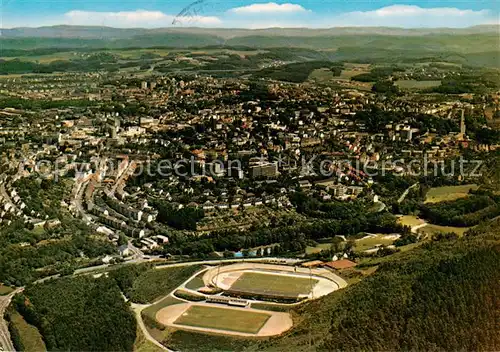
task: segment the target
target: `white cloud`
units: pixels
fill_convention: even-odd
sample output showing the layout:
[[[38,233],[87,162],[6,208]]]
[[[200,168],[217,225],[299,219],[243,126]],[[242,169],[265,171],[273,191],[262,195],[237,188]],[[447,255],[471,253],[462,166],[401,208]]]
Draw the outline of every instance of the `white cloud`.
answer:
[[[300,5],[288,3],[283,4],[279,4],[272,2],[268,3],[262,4],[253,4],[246,6],[234,8],[228,10],[229,13],[240,14],[252,14],[275,13],[292,13],[311,12]]]
[[[443,8],[422,8],[418,6],[412,5],[394,5],[386,7],[374,11],[368,12],[360,12],[361,14],[368,15],[374,15],[382,17],[387,16],[419,16],[423,15],[438,16],[456,16],[479,15],[484,15],[489,12],[485,10],[478,11],[468,10],[461,10],[457,8],[441,7]]]
[[[251,4],[247,6],[233,8],[227,11],[205,11],[206,17],[201,10],[194,12],[194,16],[184,15],[180,17],[159,11],[138,10],[134,11],[104,12],[73,10],[64,14],[47,17],[28,15],[21,18],[5,15],[1,17],[0,27],[9,28],[20,26],[36,26],[61,24],[106,26],[122,28],[133,27],[153,28],[164,27],[206,27],[249,28],[256,29],[274,27],[285,27],[289,28],[298,27],[323,28],[355,26],[379,26],[413,28],[432,27],[467,27],[482,24],[499,24],[498,10],[474,10],[449,7],[424,8],[412,5],[396,5],[385,7],[371,11],[359,11],[343,13],[332,13],[314,12],[296,4],[291,3],[279,4],[270,2],[261,4]]]
[[[194,24],[198,26],[219,26],[222,22],[218,17],[212,16],[203,16],[177,17],[173,15],[166,14],[160,11],[149,11],[143,10],[112,12],[99,12],[74,10],[64,14],[64,23],[74,25],[102,25],[121,28],[132,27],[145,27],[149,28],[156,27],[166,27],[171,26],[173,21],[175,20],[176,25],[190,24]]]
[[[491,22],[493,15],[487,10],[482,10],[476,11],[468,9],[461,9],[449,7],[425,8],[413,5],[394,5],[371,11],[362,12],[358,11],[345,13],[331,19],[331,26],[384,26],[414,28],[425,27],[466,27]]]

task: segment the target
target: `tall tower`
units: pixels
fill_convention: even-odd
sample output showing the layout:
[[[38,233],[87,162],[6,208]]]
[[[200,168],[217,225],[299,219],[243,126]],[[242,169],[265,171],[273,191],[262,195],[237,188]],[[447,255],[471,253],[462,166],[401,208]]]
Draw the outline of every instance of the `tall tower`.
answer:
[[[461,120],[460,131],[462,135],[462,138],[465,138],[466,131],[465,118],[465,111],[463,108],[461,112]]]

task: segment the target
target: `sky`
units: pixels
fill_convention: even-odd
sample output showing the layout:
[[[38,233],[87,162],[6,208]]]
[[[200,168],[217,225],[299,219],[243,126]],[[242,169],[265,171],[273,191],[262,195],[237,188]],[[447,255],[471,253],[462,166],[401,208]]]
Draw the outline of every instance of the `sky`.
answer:
[[[0,0],[0,28],[51,26],[58,24],[104,26],[123,28],[197,27],[244,28],[254,29],[276,27],[298,28],[302,27],[319,28],[362,26],[379,26],[413,28],[447,27],[460,28],[484,24],[499,24],[500,0],[322,0],[287,0],[283,1],[229,0],[145,0]]]

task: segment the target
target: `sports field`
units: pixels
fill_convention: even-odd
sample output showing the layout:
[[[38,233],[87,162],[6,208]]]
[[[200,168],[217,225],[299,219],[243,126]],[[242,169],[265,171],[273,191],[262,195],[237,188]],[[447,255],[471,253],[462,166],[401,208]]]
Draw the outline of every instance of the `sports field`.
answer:
[[[244,272],[231,286],[229,291],[243,292],[252,294],[273,296],[296,297],[309,294],[314,286],[318,283],[317,279],[290,276],[259,273],[251,272]]]
[[[451,186],[446,186],[442,187],[432,188],[428,191],[426,196],[425,203],[434,203],[446,201],[452,201],[461,198],[467,197],[470,190],[477,190],[478,186],[474,184],[469,185]]]
[[[231,331],[256,334],[261,329],[271,316],[270,314],[241,310],[229,309],[214,307],[193,305],[188,308],[180,317],[175,320],[174,324],[211,329]]]

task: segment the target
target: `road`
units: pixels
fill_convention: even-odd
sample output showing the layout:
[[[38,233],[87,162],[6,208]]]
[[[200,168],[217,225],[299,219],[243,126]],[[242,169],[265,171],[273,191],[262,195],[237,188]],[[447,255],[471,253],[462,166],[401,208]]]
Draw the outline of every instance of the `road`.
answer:
[[[24,288],[19,288],[10,294],[6,296],[0,296],[0,345],[4,351],[15,351],[15,349],[10,338],[10,334],[8,328],[7,322],[3,318],[6,309],[9,305],[13,296],[17,293],[21,292]]]
[[[398,204],[399,203],[403,202],[406,197],[411,189],[415,188],[419,184],[418,182],[414,184],[407,188],[405,191],[398,200]]]
[[[229,259],[213,260],[188,262],[170,263],[156,265],[157,269],[172,267],[182,267],[196,265],[211,265],[226,264],[240,262],[261,262],[276,261],[281,263],[279,264],[294,264],[301,261],[301,259],[287,258],[275,258],[277,257],[267,258],[243,258]],[[25,288],[19,288],[8,296],[0,296],[0,342],[5,351],[14,351],[6,323],[3,319],[3,315],[5,308],[9,305],[12,298],[16,293],[21,292]],[[113,267],[110,265],[104,264],[102,265],[79,269],[75,270],[73,275],[90,274],[95,271]],[[151,337],[138,315],[139,325],[143,331],[147,339],[154,343],[159,347],[159,343]],[[149,262],[159,259],[159,257],[152,257],[149,259],[133,259],[125,263],[133,264]],[[39,284],[51,279],[56,279],[60,277],[60,275],[55,275],[35,281],[34,284]],[[134,311],[139,315],[141,310],[140,307],[134,307]],[[197,272],[193,277],[196,276]]]

